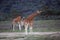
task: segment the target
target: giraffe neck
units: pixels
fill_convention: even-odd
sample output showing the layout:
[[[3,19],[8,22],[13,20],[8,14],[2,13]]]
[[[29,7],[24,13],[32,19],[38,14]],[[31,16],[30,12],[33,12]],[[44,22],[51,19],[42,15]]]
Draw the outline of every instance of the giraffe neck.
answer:
[[[30,15],[29,15],[27,19],[29,20],[33,20],[37,15],[40,15],[38,13],[34,13]]]

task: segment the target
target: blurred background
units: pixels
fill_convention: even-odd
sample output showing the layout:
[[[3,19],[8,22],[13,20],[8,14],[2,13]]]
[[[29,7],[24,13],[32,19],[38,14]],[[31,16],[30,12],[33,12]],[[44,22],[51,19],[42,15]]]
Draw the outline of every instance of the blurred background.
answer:
[[[0,40],[60,40],[60,33],[59,32],[60,32],[60,0],[0,0]],[[17,17],[19,15],[23,17],[25,17],[25,18],[28,17],[28,15],[32,14],[33,13],[36,12],[36,10],[43,10],[44,12],[34,18],[33,33],[36,32],[41,33],[37,35],[34,34],[34,35],[29,35],[29,34],[24,36],[24,37],[23,34],[21,35],[20,33],[25,32],[25,30],[24,30],[24,26],[22,26],[22,30],[21,31],[18,29],[18,24],[16,24],[15,31],[12,30],[12,20],[13,20],[13,18]],[[56,34],[45,35],[45,34],[48,34],[48,32],[51,32],[52,33],[52,32],[58,32]],[[40,34],[44,34],[44,35],[40,36]],[[47,33],[44,34],[44,32],[47,32]],[[29,32],[29,28],[28,28],[28,32]],[[6,33],[5,35],[4,33]],[[11,33],[9,34],[9,33]],[[2,35],[1,35],[2,34]],[[9,36],[8,36],[9,35]]]
[[[34,22],[33,28],[34,26],[33,31],[37,32],[36,31],[40,32],[44,31],[42,32],[51,31],[60,31],[59,27],[60,29],[60,0],[0,0],[0,32],[7,31],[9,32],[9,30],[12,30],[12,22],[13,18],[14,18],[19,15],[23,16],[21,17],[26,17],[31,14],[35,12],[37,11],[35,10],[44,10],[46,11],[42,13],[34,18],[35,21]],[[18,27],[14,28],[18,30]],[[23,31],[24,31],[24,30],[23,29]],[[20,32],[20,31],[19,30],[19,32]]]
[[[35,18],[35,20],[55,20],[60,19],[60,0],[0,0],[0,21],[12,20],[15,16],[16,18],[16,15],[21,15],[23,18],[23,16],[26,17],[37,10],[45,10],[45,12]],[[48,16],[47,17],[47,15],[48,15]]]

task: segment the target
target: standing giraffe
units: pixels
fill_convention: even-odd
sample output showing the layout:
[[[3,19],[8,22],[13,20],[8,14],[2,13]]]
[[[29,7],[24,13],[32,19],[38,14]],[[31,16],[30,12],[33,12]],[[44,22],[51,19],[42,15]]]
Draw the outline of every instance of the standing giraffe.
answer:
[[[13,31],[15,30],[16,22],[19,26],[19,30],[21,30],[21,16],[17,16],[17,17],[13,19],[12,23]]]
[[[24,18],[24,22],[23,20],[24,24],[26,35],[28,32],[28,26],[31,33],[32,31],[33,24],[33,20],[37,15],[41,14],[42,11],[38,11],[34,13],[33,13],[30,15],[25,19]]]

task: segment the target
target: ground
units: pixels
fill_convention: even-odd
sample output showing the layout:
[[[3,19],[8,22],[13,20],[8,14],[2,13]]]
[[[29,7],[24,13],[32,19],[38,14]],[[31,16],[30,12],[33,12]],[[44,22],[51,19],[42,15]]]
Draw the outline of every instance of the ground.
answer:
[[[11,24],[11,21],[2,21],[0,22],[0,40],[37,40],[37,39],[40,40],[39,37],[41,38],[41,40],[44,40],[42,39],[43,37],[40,37],[41,35],[44,35],[44,36],[48,34],[49,35],[53,33],[54,34],[54,33],[60,33],[60,27],[59,26],[60,26],[60,20],[38,20],[38,21],[34,21],[34,25],[33,25],[33,33],[32,34],[29,33],[28,35],[25,35],[23,28],[22,31],[18,30],[18,27],[16,26],[15,30],[16,29],[15,31],[12,31],[12,24]],[[33,36],[33,35],[35,35]],[[38,36],[38,35],[40,35]],[[23,35],[22,35],[23,34]],[[37,37],[36,36],[37,36]]]
[[[57,36],[60,37],[60,36],[58,36],[58,34],[60,35],[60,32],[32,32],[32,34],[30,33],[27,35],[26,36],[24,32],[2,32],[4,33],[0,33],[0,40],[38,40],[36,39],[41,40],[37,38],[42,38],[43,38],[48,35],[54,36]],[[40,36],[41,36],[42,37],[40,37]],[[50,37],[51,36],[49,36],[49,37]]]

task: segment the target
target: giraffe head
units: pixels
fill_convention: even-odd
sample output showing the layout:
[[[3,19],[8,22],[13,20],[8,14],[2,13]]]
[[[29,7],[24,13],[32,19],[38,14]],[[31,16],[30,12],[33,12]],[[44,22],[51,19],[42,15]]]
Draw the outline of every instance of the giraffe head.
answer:
[[[41,11],[37,10],[37,13],[39,14],[44,11]]]

